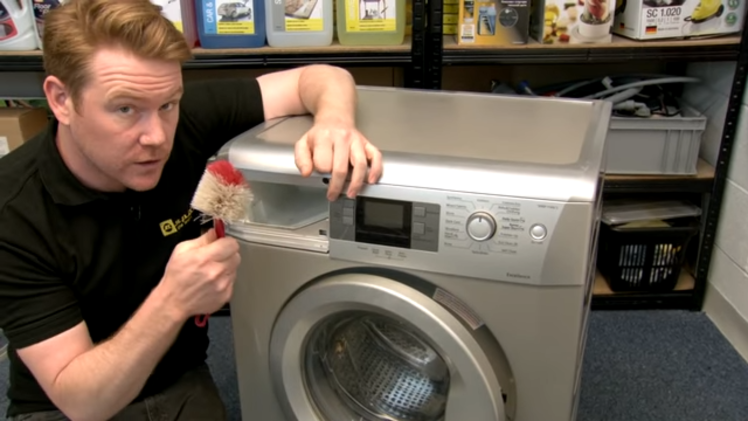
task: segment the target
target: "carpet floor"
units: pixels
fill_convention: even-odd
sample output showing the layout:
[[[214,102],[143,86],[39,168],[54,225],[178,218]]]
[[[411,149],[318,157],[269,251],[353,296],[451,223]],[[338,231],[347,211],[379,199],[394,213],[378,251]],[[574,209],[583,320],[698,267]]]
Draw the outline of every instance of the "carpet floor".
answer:
[[[597,311],[592,313],[588,343],[584,362],[579,421],[748,421],[748,364],[737,353],[703,313],[680,311]],[[236,381],[231,326],[229,318],[213,317],[210,324],[212,343],[209,352],[209,363],[232,420],[241,421]],[[0,417],[4,415],[6,407],[7,361],[0,364]]]

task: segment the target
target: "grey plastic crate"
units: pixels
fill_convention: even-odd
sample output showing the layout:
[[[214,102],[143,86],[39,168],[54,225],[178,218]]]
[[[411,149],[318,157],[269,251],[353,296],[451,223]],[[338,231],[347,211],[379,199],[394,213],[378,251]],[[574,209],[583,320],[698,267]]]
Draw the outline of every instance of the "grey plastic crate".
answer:
[[[681,110],[681,117],[630,118],[622,117],[612,117],[606,145],[607,173],[612,174],[692,175],[697,173],[697,166],[702,136],[707,124],[707,117],[690,107],[684,105]]]

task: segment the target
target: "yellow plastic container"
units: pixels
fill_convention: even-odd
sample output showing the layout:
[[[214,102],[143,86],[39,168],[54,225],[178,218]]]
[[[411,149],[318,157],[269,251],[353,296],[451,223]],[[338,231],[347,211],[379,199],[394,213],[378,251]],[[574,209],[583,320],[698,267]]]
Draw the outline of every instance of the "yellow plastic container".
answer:
[[[338,42],[342,45],[356,46],[377,45],[399,45],[403,43],[405,35],[406,17],[406,0],[336,0],[336,9],[337,17],[336,22]]]

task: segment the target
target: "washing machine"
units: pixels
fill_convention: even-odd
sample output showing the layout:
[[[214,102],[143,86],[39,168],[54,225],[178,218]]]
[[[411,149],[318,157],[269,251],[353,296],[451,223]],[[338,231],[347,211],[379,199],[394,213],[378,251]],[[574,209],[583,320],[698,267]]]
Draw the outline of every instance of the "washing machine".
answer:
[[[294,163],[294,143],[314,124],[311,116],[296,116],[267,122],[231,140],[217,156],[232,162],[249,180],[254,194],[248,219],[228,225],[227,232],[240,242],[242,259],[230,304],[241,410],[244,420],[298,421],[567,421],[575,419],[594,267],[606,138],[611,106],[606,102],[369,87],[358,87],[357,127],[384,152],[384,173],[379,183],[367,185],[357,197],[327,201],[328,174],[301,177]]]

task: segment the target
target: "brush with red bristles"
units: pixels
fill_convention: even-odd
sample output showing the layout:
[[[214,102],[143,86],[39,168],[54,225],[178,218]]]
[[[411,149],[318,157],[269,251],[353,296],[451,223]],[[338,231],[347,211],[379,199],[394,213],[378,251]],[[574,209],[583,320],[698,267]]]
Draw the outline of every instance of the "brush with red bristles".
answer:
[[[204,218],[213,220],[217,238],[225,238],[225,222],[246,221],[248,213],[248,208],[252,199],[252,193],[248,184],[241,173],[229,161],[222,160],[209,163],[198,185],[190,206],[202,213]],[[201,327],[205,327],[209,315],[197,315],[194,322]]]

